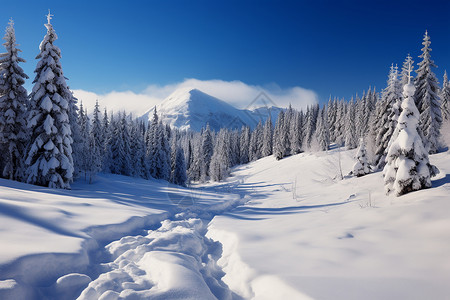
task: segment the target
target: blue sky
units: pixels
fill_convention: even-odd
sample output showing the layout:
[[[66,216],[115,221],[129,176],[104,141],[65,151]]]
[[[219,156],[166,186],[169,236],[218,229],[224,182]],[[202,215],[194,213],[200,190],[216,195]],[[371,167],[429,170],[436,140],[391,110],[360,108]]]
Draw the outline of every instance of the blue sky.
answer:
[[[371,85],[384,89],[390,63],[401,63],[409,52],[417,63],[424,31],[428,28],[433,48],[432,56],[439,68],[435,70],[440,82],[445,68],[450,69],[450,1],[241,1],[61,1],[46,1],[4,2],[0,11],[0,24],[6,27],[10,16],[15,20],[16,37],[27,63],[21,65],[32,79],[39,44],[45,34],[45,15],[49,7],[55,16],[52,22],[59,37],[57,44],[62,50],[62,65],[71,87],[104,95],[114,90],[141,93],[150,85],[164,86],[181,82],[187,78],[206,80],[240,81],[253,86],[284,89],[298,86],[315,91],[321,102],[326,101],[330,95],[347,98]]]

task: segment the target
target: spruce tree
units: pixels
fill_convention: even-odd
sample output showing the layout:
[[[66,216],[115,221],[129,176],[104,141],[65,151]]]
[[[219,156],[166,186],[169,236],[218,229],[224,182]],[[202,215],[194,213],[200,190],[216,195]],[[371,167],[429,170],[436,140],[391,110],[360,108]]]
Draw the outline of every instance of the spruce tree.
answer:
[[[213,154],[213,140],[211,130],[209,124],[207,124],[206,129],[203,131],[202,136],[201,149],[202,157],[203,155],[202,160],[204,164],[204,169],[205,173],[203,175],[206,181],[210,176],[209,171],[211,158]]]
[[[54,45],[57,36],[50,22],[51,16],[49,12],[48,21],[45,25],[47,32],[40,46],[40,53],[37,57],[39,61],[35,70],[36,76],[33,82],[34,86],[30,98],[30,109],[27,120],[30,131],[30,142],[26,156],[26,182],[56,188],[70,188],[70,183],[73,178],[72,139],[71,127],[69,121],[69,104],[73,96],[66,84],[66,80],[63,74],[60,61],[61,55],[60,49]]]
[[[250,129],[248,126],[244,126],[241,131],[240,142],[240,162],[241,164],[245,164],[249,162],[250,161],[249,157],[250,137],[251,136]]]
[[[447,72],[445,70],[442,86],[443,86],[440,93],[441,103],[441,109],[442,119],[446,121],[450,121],[450,83],[447,76]]]
[[[430,38],[427,31],[426,31],[424,36],[422,54],[418,57],[422,58],[422,61],[418,63],[419,67],[417,71],[417,76],[415,80],[415,84],[416,88],[415,95],[416,104],[420,114],[420,119],[423,133],[426,140],[426,147],[428,147],[430,154],[436,153],[439,147],[440,128],[442,124],[442,119],[440,107],[439,88],[436,77],[431,68],[437,67],[431,59],[430,54],[431,50],[430,45]]]
[[[347,110],[344,135],[345,137],[345,145],[347,149],[353,149],[357,147],[356,121],[355,119],[356,117],[356,105],[353,98],[352,98],[348,104],[347,106]]]
[[[27,140],[26,118],[27,100],[27,92],[23,86],[28,77],[19,65],[20,62],[26,62],[23,58],[19,57],[19,52],[22,52],[17,47],[14,27],[14,23],[11,19],[4,38],[5,42],[4,45],[7,52],[0,54],[0,89],[1,93],[0,102],[0,141],[1,145],[0,149],[2,153],[0,161],[3,168],[2,173],[4,177],[13,180],[17,180],[21,179],[23,168],[22,160],[24,153],[24,146]]]
[[[325,106],[320,109],[320,110],[317,123],[316,136],[316,137],[320,151],[324,151],[328,150],[329,142],[330,144],[329,134],[329,130],[327,114],[326,108]]]
[[[366,175],[370,173],[370,167],[367,155],[364,138],[360,138],[360,143],[359,147],[357,151],[356,157],[355,157],[357,161],[353,167],[353,175],[359,177]]]
[[[410,81],[403,87],[403,93],[404,99],[401,105],[402,111],[399,117],[396,128],[389,146],[386,159],[386,164],[383,170],[383,174],[385,183],[385,190],[387,194],[394,192],[398,196],[420,189],[431,187],[431,181],[430,177],[438,173],[437,169],[429,163],[428,154],[423,144],[420,132],[420,115],[414,101],[415,87]]]
[[[273,127],[270,113],[269,111],[269,115],[264,125],[263,132],[263,142],[261,152],[262,157],[264,157],[272,155],[273,151]]]
[[[287,135],[287,131],[284,127],[285,122],[284,119],[284,113],[285,112],[281,111],[278,116],[274,132],[273,149],[273,154],[277,160],[279,160],[286,156],[287,152],[286,141],[288,137]]]
[[[383,90],[381,102],[381,107],[379,111],[380,114],[378,122],[379,123],[376,129],[377,133],[375,143],[376,147],[374,164],[378,166],[381,170],[384,166],[389,142],[396,127],[400,111],[399,111],[402,99],[400,83],[398,76],[398,69],[392,63],[390,70],[387,83],[387,87]]]

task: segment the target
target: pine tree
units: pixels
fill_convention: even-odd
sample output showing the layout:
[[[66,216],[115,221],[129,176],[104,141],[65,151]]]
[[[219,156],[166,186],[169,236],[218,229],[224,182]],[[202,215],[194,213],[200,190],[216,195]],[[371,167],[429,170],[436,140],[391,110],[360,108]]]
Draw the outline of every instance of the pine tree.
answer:
[[[69,103],[73,97],[66,84],[66,80],[63,74],[60,61],[61,55],[60,49],[54,45],[57,36],[50,22],[50,13],[46,25],[47,33],[40,45],[40,53],[37,57],[39,61],[35,70],[36,75],[33,90],[30,96],[30,109],[27,120],[31,133],[30,141],[25,162],[27,166],[26,175],[26,182],[56,188],[69,188],[73,177],[72,140],[71,128],[68,115]]]
[[[380,114],[379,119],[379,123],[376,129],[377,133],[375,143],[376,147],[374,164],[378,166],[381,170],[385,164],[385,160],[387,153],[388,144],[397,125],[397,121],[400,113],[400,107],[402,98],[400,88],[400,82],[398,78],[398,69],[392,63],[390,70],[387,83],[387,87],[383,90],[381,102],[381,107],[379,111]]]
[[[408,84],[409,76],[409,66],[411,66],[411,70],[413,70],[413,66],[414,62],[409,53],[403,63],[401,72],[400,76],[401,84],[400,82],[400,87],[402,87]]]
[[[353,149],[357,147],[356,121],[355,119],[356,117],[356,105],[353,98],[352,98],[348,104],[347,106],[347,110],[345,128],[344,134],[345,138],[345,145],[347,149]]]
[[[330,96],[327,107],[327,116],[329,127],[330,141],[332,142],[336,142],[336,119],[337,107],[337,103],[336,98],[333,102]]]
[[[23,86],[28,77],[19,65],[20,62],[25,62],[24,59],[18,56],[21,50],[17,48],[14,26],[14,22],[11,19],[4,38],[5,42],[4,45],[7,52],[0,54],[0,89],[1,93],[0,102],[0,122],[1,164],[4,165],[2,172],[3,176],[12,180],[17,180],[21,179],[23,169],[22,160],[24,153],[24,147],[27,139],[25,119],[26,119],[27,99],[27,92]]]
[[[286,141],[288,137],[287,135],[287,131],[284,127],[285,122],[284,119],[284,113],[285,112],[281,111],[278,116],[274,132],[273,150],[273,154],[277,160],[279,160],[286,156],[288,154],[287,152]]]
[[[445,70],[443,81],[443,86],[440,93],[441,103],[441,109],[442,119],[446,121],[450,121],[450,83],[447,76],[447,72]]]
[[[427,32],[425,32],[423,43],[422,53],[419,57],[423,59],[418,65],[417,76],[415,80],[416,91],[415,98],[417,106],[419,110],[422,129],[426,142],[430,154],[436,153],[439,147],[440,128],[442,124],[442,119],[440,107],[439,88],[436,77],[432,70],[436,66],[430,57],[431,48],[430,47],[431,42]]]
[[[173,165],[174,165],[172,172],[171,179],[172,177],[172,183],[182,186],[185,186],[187,180],[184,153],[183,149],[181,147],[175,146],[175,161]]]
[[[320,109],[320,110],[317,123],[316,136],[316,137],[320,151],[324,151],[328,150],[329,142],[330,144],[329,135],[329,130],[327,114],[326,108],[325,106]]]
[[[119,113],[117,121],[111,123],[112,131],[113,133],[111,141],[111,151],[112,157],[110,167],[111,173],[129,176],[132,174],[131,165],[130,158],[131,160],[131,140],[127,118],[125,112]]]
[[[249,162],[250,161],[249,156],[250,138],[251,132],[250,134],[250,129],[248,126],[244,126],[241,131],[240,144],[240,162],[241,164],[245,164]]]
[[[401,105],[402,111],[399,117],[398,122],[387,152],[386,164],[383,170],[385,185],[385,190],[387,194],[394,190],[397,196],[421,189],[431,187],[431,176],[435,175],[438,171],[434,166],[430,165],[427,152],[423,144],[420,132],[420,116],[414,100],[415,86],[410,82],[404,86],[403,91],[404,99]]]
[[[357,151],[356,157],[355,157],[357,161],[353,167],[353,175],[359,177],[366,175],[370,173],[370,166],[368,160],[367,153],[366,151],[364,138],[361,138],[359,147]]]
[[[210,170],[210,176],[213,181],[220,181],[228,177],[230,169],[230,159],[229,155],[230,149],[230,143],[229,134],[226,129],[221,128],[217,137],[213,155],[211,159]]]
[[[301,152],[302,146],[302,124],[303,122],[301,113],[297,111],[296,110],[293,114],[289,130],[289,139],[291,143],[291,153],[293,154],[297,154]]]
[[[210,174],[209,173],[211,158],[213,154],[213,146],[214,148],[213,142],[212,135],[209,124],[207,124],[206,128],[203,132],[202,134],[201,151],[203,158],[202,156],[202,161],[204,164],[204,169],[205,173],[203,175],[205,180],[209,179]]]
[[[263,139],[261,153],[262,157],[264,157],[272,155],[273,151],[273,127],[270,113],[269,111],[269,115],[264,125],[263,132]]]
[[[79,171],[84,174],[84,180],[86,180],[89,172],[90,166],[90,155],[91,155],[89,146],[90,140],[90,126],[87,111],[84,110],[82,102],[80,103],[80,107],[79,111],[78,122],[80,129],[80,138],[81,144],[80,151],[81,152],[77,153],[79,164]]]

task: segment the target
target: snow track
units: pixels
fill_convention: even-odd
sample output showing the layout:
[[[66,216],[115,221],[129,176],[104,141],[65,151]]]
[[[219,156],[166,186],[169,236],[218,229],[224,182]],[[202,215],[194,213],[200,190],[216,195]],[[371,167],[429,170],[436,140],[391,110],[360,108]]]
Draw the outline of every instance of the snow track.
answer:
[[[220,279],[225,275],[216,263],[222,253],[222,245],[206,237],[206,227],[210,219],[200,219],[196,213],[185,213],[176,214],[173,220],[165,219],[157,230],[149,230],[146,235],[126,236],[105,246],[114,261],[102,265],[104,272],[84,289],[78,299],[82,300],[95,299],[217,299],[238,299]]]

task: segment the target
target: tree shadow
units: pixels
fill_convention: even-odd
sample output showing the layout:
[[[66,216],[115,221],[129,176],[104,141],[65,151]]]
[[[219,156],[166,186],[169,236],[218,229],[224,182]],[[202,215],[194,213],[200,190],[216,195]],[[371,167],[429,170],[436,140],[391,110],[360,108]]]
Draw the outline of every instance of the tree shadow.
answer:
[[[445,177],[439,179],[433,180],[432,181],[432,187],[439,187],[444,185],[448,183],[450,183],[450,174],[446,174]]]

